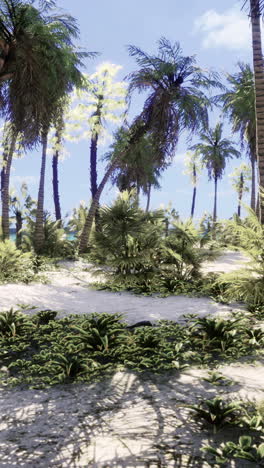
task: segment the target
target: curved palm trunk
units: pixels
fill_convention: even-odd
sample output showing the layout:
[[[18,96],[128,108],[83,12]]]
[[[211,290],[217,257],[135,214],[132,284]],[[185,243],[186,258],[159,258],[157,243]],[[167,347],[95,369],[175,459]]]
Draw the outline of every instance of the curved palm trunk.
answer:
[[[86,251],[90,236],[92,228],[94,217],[99,204],[100,197],[103,190],[107,182],[113,171],[116,167],[119,161],[119,158],[116,158],[108,167],[104,176],[102,180],[92,201],[85,223],[81,236],[80,235],[79,253],[83,253]]]
[[[9,150],[7,156],[3,174],[1,174],[3,183],[2,190],[2,230],[3,240],[9,239],[10,222],[9,221],[9,194],[10,174],[13,156],[15,149],[17,137],[17,134],[13,134],[12,137]]]
[[[48,130],[43,131],[42,138],[42,156],[40,176],[38,196],[37,205],[36,217],[35,228],[34,243],[35,251],[40,254],[43,248],[45,239],[44,228],[44,194],[45,176],[46,162],[47,150],[48,134]]]
[[[258,168],[259,190],[264,187],[264,97],[264,65],[263,60],[261,39],[260,10],[260,4],[259,0],[250,0],[250,9],[252,32],[252,38],[253,60],[256,102],[256,140],[257,156]],[[260,209],[259,218],[261,223],[264,224],[264,201],[260,195]]]
[[[217,177],[214,177],[214,202],[213,217],[213,221],[214,225],[216,223],[217,215],[217,184],[218,180]]]
[[[147,197],[147,201],[146,210],[144,211],[149,212],[150,203],[151,193],[151,183],[148,184]]]
[[[193,218],[194,214],[196,198],[197,186],[196,187],[197,181],[196,165],[194,163],[193,165],[193,180],[194,184],[193,193],[192,203],[191,212],[191,218]]]
[[[61,210],[59,192],[58,170],[59,153],[59,149],[56,149],[52,159],[52,168],[53,178],[52,182],[53,186],[53,197],[54,201],[55,213],[56,220],[61,220],[62,216],[61,215]],[[61,138],[60,133],[57,129],[55,137],[57,146],[58,144],[59,146],[61,142]]]

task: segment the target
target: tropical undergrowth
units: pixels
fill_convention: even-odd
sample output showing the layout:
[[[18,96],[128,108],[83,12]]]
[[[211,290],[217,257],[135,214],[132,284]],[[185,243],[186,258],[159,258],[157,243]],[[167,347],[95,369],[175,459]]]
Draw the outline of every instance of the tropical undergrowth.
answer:
[[[120,315],[105,314],[73,315],[58,320],[54,311],[46,310],[31,316],[12,309],[8,311],[0,313],[0,368],[6,369],[4,383],[12,385],[24,385],[36,388],[41,388],[61,383],[84,382],[104,378],[118,369],[128,369],[138,372],[150,371],[155,372],[180,371],[191,365],[217,367],[223,361],[233,361],[245,356],[257,357],[263,353],[264,333],[260,328],[250,326],[249,321],[241,316],[236,316],[229,319],[186,317],[183,324],[162,320],[155,326],[128,327],[121,319]]]
[[[121,193],[111,208],[107,206],[100,209],[100,228],[93,233],[92,244],[90,254],[90,260],[100,266],[108,267],[103,271],[109,281],[100,287],[116,291],[121,290],[128,290],[143,294],[158,293],[164,295],[196,292],[203,290],[203,281],[201,273],[201,267],[203,260],[215,258],[218,252],[215,248],[215,244],[202,242],[200,231],[196,229],[191,220],[184,222],[174,219],[168,227],[165,212],[161,210],[147,213],[140,209],[134,191]]]
[[[28,283],[32,281],[39,281],[43,280],[41,273],[45,270],[46,264],[45,260],[35,255],[31,252],[24,252],[16,248],[15,243],[11,241],[0,242],[0,283],[8,283],[21,282]]]
[[[252,210],[248,208],[248,216],[244,221],[237,218],[232,224],[232,235],[239,245],[241,249],[250,260],[245,267],[230,273],[222,275],[217,281],[219,287],[224,289],[224,295],[227,300],[235,300],[244,302],[250,311],[258,313],[260,318],[264,316],[264,226],[261,225],[256,215]]]

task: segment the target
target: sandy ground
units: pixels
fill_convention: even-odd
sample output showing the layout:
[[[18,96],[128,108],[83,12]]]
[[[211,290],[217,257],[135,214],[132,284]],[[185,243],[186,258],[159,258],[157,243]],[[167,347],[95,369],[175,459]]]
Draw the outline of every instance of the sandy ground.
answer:
[[[264,364],[259,362],[254,364],[226,365],[218,370],[233,380],[233,384],[226,387],[216,387],[203,380],[208,371],[191,369],[182,373],[159,376],[137,375],[131,372],[116,373],[110,380],[89,385],[66,385],[44,390],[21,390],[0,388],[0,406],[1,410],[0,431],[0,467],[83,467],[88,468],[129,467],[203,467],[210,466],[198,459],[199,449],[203,443],[210,441],[211,434],[192,421],[189,410],[183,407],[184,403],[196,403],[201,399],[210,398],[222,392],[229,397],[250,401],[264,399]],[[139,297],[125,293],[111,293],[89,289],[92,274],[82,271],[84,265],[64,262],[60,272],[50,273],[52,284],[14,285],[0,286],[0,310],[5,310],[20,303],[59,310],[61,314],[96,312],[122,312],[129,323],[141,320],[156,320],[162,318],[177,320],[185,313],[209,314],[227,314],[232,308],[214,303],[208,299],[200,299],[175,296],[166,298]],[[215,262],[206,264],[205,271],[228,271],[238,268],[245,260],[240,254],[232,252],[224,255]],[[245,467],[256,466],[239,460],[232,466]],[[221,442],[221,430],[217,436]],[[231,429],[230,440],[234,436]]]
[[[89,271],[83,271],[84,267],[89,270],[89,266],[81,262],[61,262],[60,271],[51,272],[47,274],[51,284],[34,283],[29,285],[19,284],[12,284],[0,285],[0,311],[8,309],[12,307],[16,308],[20,305],[31,305],[41,309],[51,309],[60,312],[60,316],[68,314],[79,314],[95,312],[122,313],[127,322],[132,323],[143,320],[155,321],[162,319],[179,320],[182,315],[190,313],[196,313],[202,316],[209,314],[225,314],[230,312],[230,306],[224,306],[206,298],[189,298],[185,296],[172,296],[165,298],[137,296],[126,292],[116,293],[92,289],[89,285],[95,279]],[[228,252],[223,255],[215,262],[209,262],[204,265],[204,272],[232,271],[247,260],[238,252]]]

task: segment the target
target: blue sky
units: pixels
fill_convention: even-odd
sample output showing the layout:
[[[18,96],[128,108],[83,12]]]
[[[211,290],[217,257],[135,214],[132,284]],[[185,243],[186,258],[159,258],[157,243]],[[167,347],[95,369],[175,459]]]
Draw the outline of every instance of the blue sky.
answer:
[[[86,61],[86,73],[93,73],[97,65],[104,61],[123,66],[118,78],[122,79],[130,72],[136,68],[134,60],[127,54],[126,45],[131,44],[136,45],[148,52],[155,52],[157,40],[162,36],[174,41],[179,41],[185,55],[196,55],[197,63],[204,68],[212,68],[220,72],[235,72],[237,61],[245,61],[251,63],[250,25],[246,12],[240,12],[241,2],[237,2],[209,0],[181,2],[173,0],[134,0],[130,2],[122,0],[98,0],[92,3],[85,0],[58,0],[58,6],[77,18],[81,33],[80,45],[88,51],[96,51],[101,54],[98,58]],[[60,165],[60,189],[63,214],[67,213],[82,200],[88,201],[90,197],[89,170],[89,141],[82,141],[78,144],[67,144],[67,149],[70,154]],[[162,204],[167,207],[169,201],[183,218],[189,215],[191,203],[192,189],[188,176],[183,175],[183,160],[187,145],[184,137],[181,137],[173,163],[166,171],[161,180],[161,189],[153,192],[151,207],[157,208]],[[40,165],[40,153],[36,150],[19,160],[15,161],[12,173],[11,185],[16,186],[23,180],[28,182],[30,192],[35,198],[37,194]],[[219,217],[231,217],[236,208],[236,197],[227,176],[226,177],[219,185]],[[200,216],[206,211],[211,213],[213,206],[213,187],[205,172],[201,177],[198,188],[196,216]],[[53,214],[51,175],[51,161],[49,157],[47,166],[45,207]],[[102,203],[109,203],[116,195],[116,189],[109,184],[102,197]],[[130,114],[131,119],[139,111],[142,100],[135,95]],[[242,162],[236,161],[228,165],[226,175]],[[209,119],[212,125],[217,121],[218,115],[214,112]],[[225,125],[225,137],[231,137],[231,129]],[[99,180],[103,173],[102,163],[100,167]],[[108,149],[101,147],[101,153]]]

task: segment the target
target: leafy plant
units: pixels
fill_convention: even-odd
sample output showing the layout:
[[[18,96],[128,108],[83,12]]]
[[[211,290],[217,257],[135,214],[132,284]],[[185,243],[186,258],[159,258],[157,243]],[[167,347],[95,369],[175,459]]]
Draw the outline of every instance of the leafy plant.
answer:
[[[229,459],[237,458],[246,460],[251,462],[260,466],[264,466],[264,442],[258,445],[252,443],[252,437],[244,435],[240,437],[238,443],[230,442],[223,443],[217,448],[210,446],[205,446],[202,450],[214,456],[216,463],[221,465],[227,463]]]
[[[33,328],[33,323],[29,321],[28,317],[18,311],[14,311],[12,307],[9,311],[4,312],[0,313],[0,336],[5,337],[13,337],[24,334],[28,328]]]
[[[48,310],[43,310],[39,312],[35,315],[35,319],[38,325],[45,325],[52,321],[56,318],[58,312],[47,309]]]
[[[235,421],[241,411],[241,407],[239,402],[232,402],[228,403],[224,401],[221,397],[217,397],[211,400],[207,400],[203,401],[197,405],[184,405],[189,408],[195,412],[195,416],[207,423],[212,425],[214,433],[224,425]]]
[[[12,241],[5,241],[0,243],[0,282],[17,282],[19,281],[28,283],[30,281],[34,278],[33,261],[33,257],[31,253],[24,253],[17,249],[15,245]]]
[[[208,382],[212,384],[213,385],[219,386],[224,385],[224,386],[228,385],[232,385],[233,382],[220,373],[216,371],[212,371],[208,373],[208,377],[204,377],[203,380]]]

